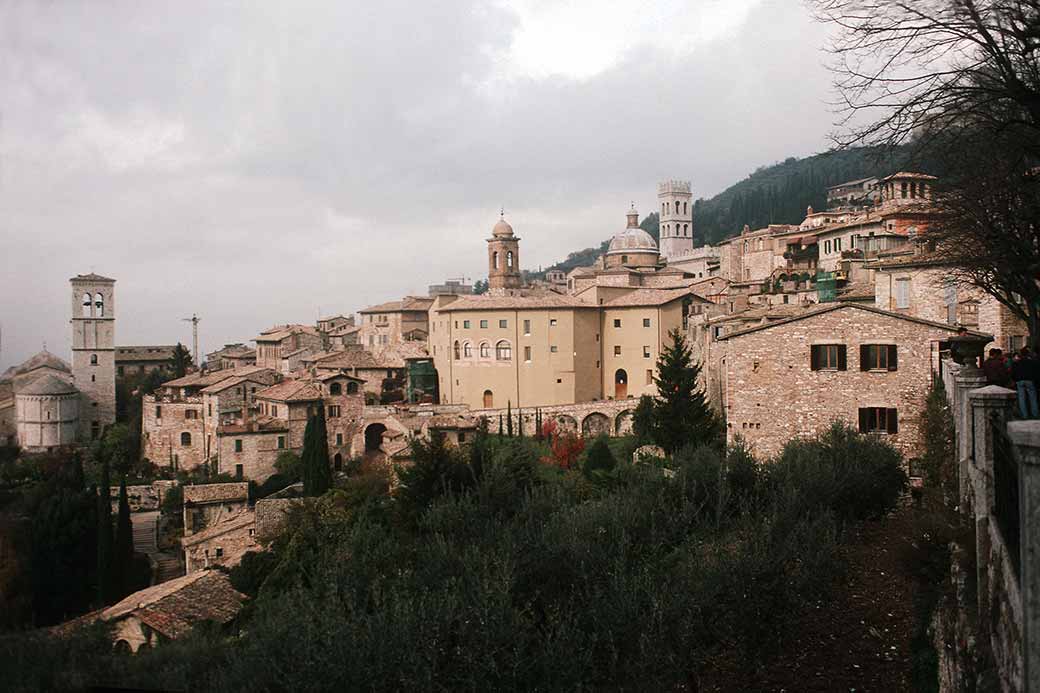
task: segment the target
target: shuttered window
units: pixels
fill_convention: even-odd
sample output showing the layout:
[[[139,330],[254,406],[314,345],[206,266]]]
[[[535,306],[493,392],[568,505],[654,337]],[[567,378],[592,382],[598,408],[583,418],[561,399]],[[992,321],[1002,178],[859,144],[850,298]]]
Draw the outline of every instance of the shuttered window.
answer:
[[[898,433],[898,417],[896,408],[872,407],[859,408],[859,432],[864,433],[881,433],[894,434]]]
[[[824,370],[847,370],[847,354],[846,345],[840,344],[827,344],[823,345],[811,345],[811,369],[815,371]]]
[[[877,370],[884,370],[893,371],[897,370],[897,349],[896,345],[870,345],[866,344],[860,346],[860,371]]]

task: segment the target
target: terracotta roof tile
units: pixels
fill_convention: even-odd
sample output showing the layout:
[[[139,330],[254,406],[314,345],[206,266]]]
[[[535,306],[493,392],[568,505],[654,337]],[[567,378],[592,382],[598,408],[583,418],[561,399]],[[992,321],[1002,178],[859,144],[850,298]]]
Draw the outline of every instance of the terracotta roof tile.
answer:
[[[254,397],[285,402],[296,401],[313,401],[322,399],[322,395],[312,383],[302,380],[288,380],[257,392]]]
[[[248,500],[248,482],[229,482],[224,483],[187,485],[183,487],[183,501],[194,503],[226,501],[239,501]]]

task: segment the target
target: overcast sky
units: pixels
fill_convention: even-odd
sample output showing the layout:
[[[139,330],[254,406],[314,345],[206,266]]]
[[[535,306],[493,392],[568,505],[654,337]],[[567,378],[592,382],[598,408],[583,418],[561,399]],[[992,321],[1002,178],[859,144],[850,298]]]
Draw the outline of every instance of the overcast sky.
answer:
[[[826,34],[797,0],[509,1],[143,2],[0,1],[0,280],[1,368],[20,362],[42,347],[69,358],[70,276],[93,271],[117,279],[117,344],[191,342],[190,325],[180,320],[198,312],[202,350],[249,339],[272,323],[301,322],[418,292],[448,277],[484,277],[487,237],[501,206],[521,239],[521,266],[536,269],[606,238],[623,226],[630,201],[644,214],[656,208],[656,182],[668,178],[690,179],[696,197],[711,196],[764,164],[826,150],[832,119],[822,45]]]

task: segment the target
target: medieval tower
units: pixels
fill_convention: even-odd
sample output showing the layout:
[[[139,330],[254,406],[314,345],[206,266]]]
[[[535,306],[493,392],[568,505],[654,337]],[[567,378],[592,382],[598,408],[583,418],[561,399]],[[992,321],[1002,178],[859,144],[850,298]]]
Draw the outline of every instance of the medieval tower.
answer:
[[[491,238],[487,239],[488,245],[488,278],[490,295],[511,295],[522,287],[522,278],[519,262],[519,238],[515,236],[512,227],[502,218],[495,224]]]
[[[660,209],[659,233],[660,237],[659,248],[663,259],[674,259],[693,250],[693,205],[690,181],[669,180],[659,183],[658,194]]]
[[[75,385],[81,395],[79,411],[79,439],[84,442],[98,438],[106,426],[115,422],[116,414],[115,387],[115,323],[114,280],[91,273],[86,275],[78,275],[70,280],[72,292],[72,372]]]

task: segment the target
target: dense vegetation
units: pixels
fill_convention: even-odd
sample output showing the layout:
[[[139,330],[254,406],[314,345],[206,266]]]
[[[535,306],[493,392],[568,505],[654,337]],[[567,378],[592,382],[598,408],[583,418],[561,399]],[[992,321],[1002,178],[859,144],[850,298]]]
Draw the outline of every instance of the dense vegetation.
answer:
[[[385,477],[360,476],[301,506],[270,553],[250,556],[232,575],[234,585],[254,597],[237,637],[206,628],[189,638],[128,659],[112,654],[101,633],[89,630],[61,643],[36,636],[0,639],[0,665],[12,690],[69,687],[89,681],[209,690],[500,689],[696,686],[698,675],[718,652],[738,650],[752,663],[783,641],[786,614],[827,592],[841,569],[837,545],[848,524],[887,512],[905,487],[898,454],[886,444],[837,426],[817,440],[793,440],[776,459],[758,465],[743,448],[686,447],[661,463],[633,465],[617,440],[594,442],[573,469],[551,464],[551,445],[531,439],[481,436],[462,451],[435,440],[415,443],[415,466],[401,475],[403,491],[389,496]]]

